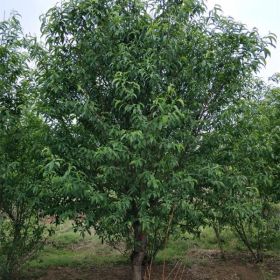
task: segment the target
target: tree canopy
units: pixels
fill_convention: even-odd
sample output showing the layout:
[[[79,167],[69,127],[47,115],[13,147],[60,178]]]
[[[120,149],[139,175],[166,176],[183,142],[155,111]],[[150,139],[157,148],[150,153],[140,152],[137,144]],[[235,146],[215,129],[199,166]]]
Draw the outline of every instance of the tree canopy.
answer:
[[[62,190],[63,207],[69,205],[68,215],[73,217],[80,212],[86,214],[82,225],[95,228],[98,235],[110,241],[125,240],[132,250],[132,263],[134,267],[134,279],[141,279],[140,268],[148,250],[158,250],[168,235],[178,223],[193,231],[201,222],[200,212],[196,210],[196,198],[203,186],[199,170],[206,170],[208,174],[216,173],[215,165],[207,162],[208,152],[202,149],[208,134],[216,130],[221,115],[233,104],[251,97],[251,93],[245,89],[252,76],[265,62],[269,46],[275,39],[272,34],[262,39],[256,30],[247,30],[246,26],[223,16],[217,8],[208,13],[202,1],[85,1],[68,1],[49,10],[43,20],[42,31],[46,39],[46,49],[39,61],[39,80],[44,117],[50,125],[54,136],[51,146],[52,152],[70,165],[71,172],[78,174],[66,193]]]

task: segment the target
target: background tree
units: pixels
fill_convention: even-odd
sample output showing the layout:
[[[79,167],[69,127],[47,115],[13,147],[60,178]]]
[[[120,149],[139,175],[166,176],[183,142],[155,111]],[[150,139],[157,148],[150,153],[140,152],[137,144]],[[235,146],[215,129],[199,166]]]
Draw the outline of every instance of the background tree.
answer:
[[[50,139],[51,152],[69,165],[60,167],[63,175],[67,169],[69,177],[73,176],[73,183],[56,190],[61,202],[52,208],[55,213],[63,212],[72,218],[81,213],[86,215],[80,225],[87,227],[93,226],[100,237],[110,241],[124,240],[131,251],[133,270],[133,279],[142,279],[141,266],[147,253],[154,245],[157,250],[179,222],[189,230],[194,230],[200,223],[200,214],[196,210],[195,198],[200,192],[198,170],[212,170],[214,166],[209,165],[201,148],[207,134],[213,130],[220,114],[231,104],[248,95],[243,89],[251,74],[263,64],[268,53],[267,47],[274,39],[273,35],[262,39],[256,30],[250,31],[243,25],[223,16],[217,9],[207,14],[202,1],[108,1],[72,0],[50,9],[43,19],[42,31],[46,39],[46,50],[41,55],[38,66],[42,105],[42,113],[52,132]]]
[[[215,174],[216,180],[212,185],[206,182],[205,193],[203,200],[208,207],[208,218],[213,219],[212,212],[222,224],[231,226],[234,231],[248,249],[256,261],[262,261],[264,249],[270,248],[275,240],[279,238],[278,230],[280,223],[276,205],[279,201],[279,152],[278,148],[279,138],[279,88],[266,85],[259,81],[253,81],[247,90],[255,93],[253,98],[245,100],[240,100],[239,104],[229,107],[217,124],[218,128],[213,133],[208,135],[209,141],[205,143],[204,149],[212,150],[212,154],[209,158],[209,164],[216,164],[219,172]]]
[[[29,40],[23,37],[18,17],[15,15],[6,21],[0,22],[0,137],[0,272],[3,279],[16,279],[20,269],[25,262],[30,259],[40,246],[44,227],[40,222],[40,211],[42,202],[43,184],[43,173],[42,166],[44,162],[42,153],[43,147],[43,124],[33,111],[34,100],[33,96],[34,84],[31,70],[28,66],[28,52]]]

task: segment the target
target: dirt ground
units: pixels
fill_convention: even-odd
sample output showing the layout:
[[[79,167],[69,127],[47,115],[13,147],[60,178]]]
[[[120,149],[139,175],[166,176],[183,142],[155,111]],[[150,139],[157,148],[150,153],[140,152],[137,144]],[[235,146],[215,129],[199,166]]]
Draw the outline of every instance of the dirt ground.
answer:
[[[187,256],[187,262],[176,261],[172,264],[162,265],[153,265],[150,274],[147,269],[145,275],[145,280],[231,280],[280,280],[280,258],[272,257],[267,257],[262,264],[255,264],[250,261],[250,257],[245,254],[226,254],[226,260],[221,260],[218,250],[200,250],[196,249],[189,252]],[[43,272],[35,279],[42,280],[130,280],[130,266],[117,266],[79,268],[61,267],[51,268]],[[163,279],[163,273],[165,276]]]

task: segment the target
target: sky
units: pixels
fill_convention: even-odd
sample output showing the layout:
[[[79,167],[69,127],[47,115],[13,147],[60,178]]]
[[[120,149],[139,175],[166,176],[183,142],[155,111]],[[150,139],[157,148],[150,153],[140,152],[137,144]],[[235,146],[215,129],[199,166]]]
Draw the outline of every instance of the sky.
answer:
[[[245,24],[250,28],[257,27],[261,35],[267,35],[270,31],[276,34],[278,38],[277,48],[271,50],[272,56],[268,59],[266,68],[261,70],[260,75],[265,78],[266,78],[277,72],[280,72],[280,0],[207,0],[206,2],[209,8],[212,8],[216,4],[220,5],[225,15],[232,16],[235,20],[240,21]],[[40,35],[40,25],[39,16],[44,13],[50,8],[61,1],[59,0],[0,0],[0,20],[7,18],[11,11],[15,10],[21,14],[22,18],[21,22],[25,33],[29,33],[33,35]]]

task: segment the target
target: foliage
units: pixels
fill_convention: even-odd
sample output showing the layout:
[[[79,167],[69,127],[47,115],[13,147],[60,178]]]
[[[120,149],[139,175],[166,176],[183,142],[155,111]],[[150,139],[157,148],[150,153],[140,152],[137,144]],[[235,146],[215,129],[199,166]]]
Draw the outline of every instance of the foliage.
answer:
[[[23,37],[18,17],[16,14],[6,21],[0,22],[0,116],[1,120],[0,125],[0,260],[0,273],[4,279],[15,279],[21,267],[40,247],[44,226],[39,223],[42,200],[43,174],[42,170],[43,158],[42,154],[43,124],[35,115],[32,108],[34,101],[32,96],[34,82],[32,76],[32,72],[28,66],[28,39]]]
[[[218,129],[219,120],[230,105],[237,104],[240,99],[252,97],[252,93],[245,90],[254,72],[260,68],[269,54],[268,46],[276,41],[273,34],[262,39],[256,30],[247,30],[245,26],[223,16],[217,7],[207,15],[204,2],[191,0],[179,1],[112,1],[71,0],[53,8],[43,17],[42,32],[46,39],[46,50],[39,53],[38,74],[42,113],[51,130],[50,150],[54,157],[50,170],[59,202],[54,200],[51,209],[54,213],[77,219],[77,227],[88,228],[93,226],[99,236],[110,242],[123,241],[132,249],[132,262],[139,271],[135,279],[141,279],[139,269],[147,252],[157,251],[179,223],[184,229],[194,231],[202,222],[202,213],[196,210],[204,187],[215,186],[220,172],[218,165],[208,161],[209,150],[204,149],[210,135]]]
[[[279,119],[279,89],[275,86],[271,88],[256,81],[249,90],[255,92],[256,100],[242,100],[235,106],[230,107],[217,125],[221,128],[212,134],[206,148],[212,150],[212,155],[209,160],[218,164],[219,172],[216,178],[217,182],[214,186],[206,188],[204,200],[207,206],[207,219],[218,221],[221,225],[230,225],[249,250],[256,261],[262,260],[263,249],[269,248],[272,241],[279,238],[278,230],[280,223],[279,214],[276,210],[276,205],[279,201]],[[217,143],[217,145],[211,145],[211,141]]]

